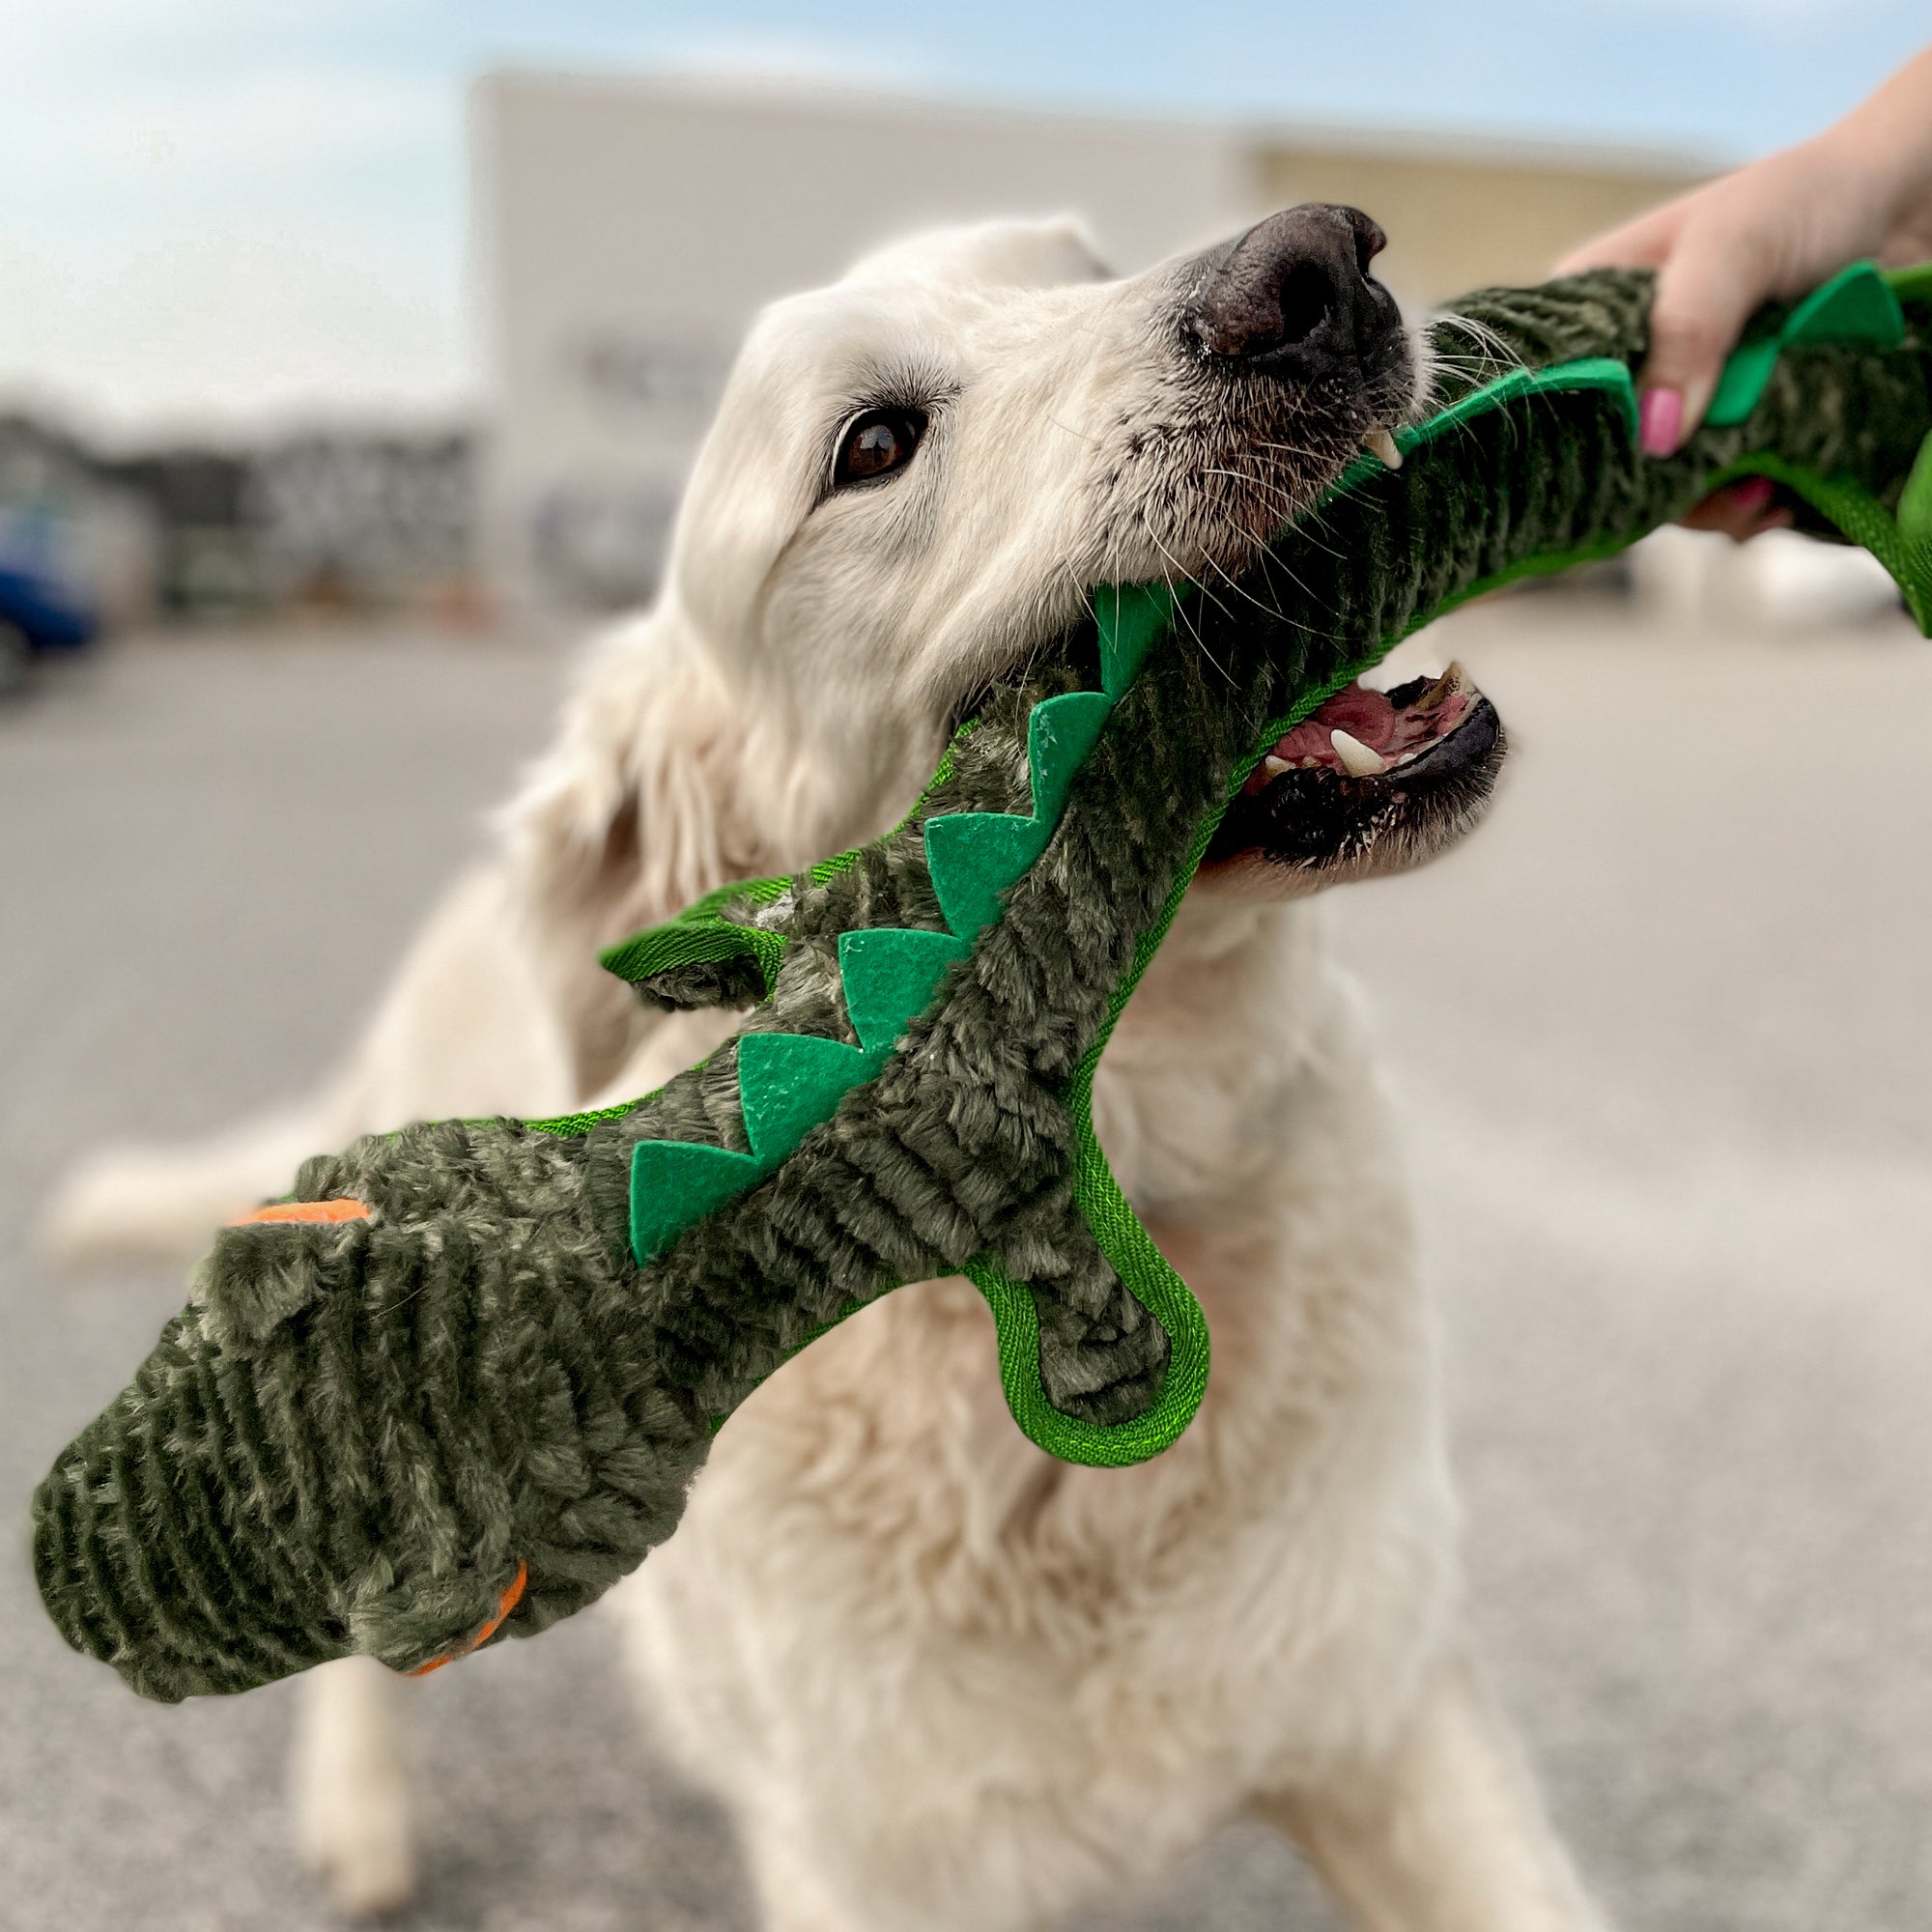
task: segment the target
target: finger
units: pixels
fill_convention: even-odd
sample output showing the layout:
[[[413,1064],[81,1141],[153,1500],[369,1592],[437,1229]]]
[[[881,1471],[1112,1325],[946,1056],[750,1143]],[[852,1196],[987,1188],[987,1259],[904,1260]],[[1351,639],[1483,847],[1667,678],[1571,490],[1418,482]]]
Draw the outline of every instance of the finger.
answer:
[[[1755,517],[1738,519],[1717,527],[1735,544],[1743,545],[1772,530],[1792,528],[1795,524],[1795,515],[1789,508],[1779,505],[1775,506]],[[1685,522],[1686,527],[1698,528],[1707,526],[1691,523],[1688,517]]]
[[[1740,544],[1770,529],[1792,526],[1793,512],[1778,501],[1776,488],[1767,477],[1750,477],[1710,494],[1680,520],[1684,527],[1725,534]]]
[[[1652,308],[1650,349],[1642,373],[1644,447],[1651,455],[1671,455],[1702,420],[1723,364],[1745,322],[1769,292],[1771,277],[1752,240],[1713,223],[1689,222],[1661,270]]]

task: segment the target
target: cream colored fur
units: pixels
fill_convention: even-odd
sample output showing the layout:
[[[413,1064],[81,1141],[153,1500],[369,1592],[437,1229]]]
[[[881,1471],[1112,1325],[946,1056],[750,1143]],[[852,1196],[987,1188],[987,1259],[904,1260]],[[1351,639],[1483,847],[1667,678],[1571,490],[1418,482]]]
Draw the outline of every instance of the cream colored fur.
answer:
[[[676,1537],[610,1599],[655,1726],[737,1816],[771,1932],[1014,1932],[1160,1874],[1235,1815],[1255,1810],[1293,1835],[1370,1932],[1584,1932],[1599,1926],[1466,1652],[1432,1318],[1412,1255],[1406,1192],[1362,1016],[1323,946],[1321,907],[1197,889],[1119,1030],[1096,1087],[1097,1127],[1122,1184],[1208,1312],[1214,1377],[1199,1419],[1167,1455],[1129,1471],[1076,1469],[1042,1457],[1005,1413],[986,1311],[962,1282],[910,1286],[826,1336],[765,1385],[724,1430]],[[283,1186],[297,1155],[413,1116],[544,1112],[639,1094],[708,1049],[731,1016],[652,1016],[594,967],[595,949],[730,876],[790,868],[883,829],[913,796],[966,693],[1074,615],[1093,582],[1237,568],[1257,532],[1204,499],[1158,433],[1176,398],[1172,322],[1194,267],[1109,283],[1069,226],[1007,224],[923,239],[768,312],[750,338],[691,484],[661,602],[592,653],[553,747],[503,817],[496,857],[438,909],[347,1072],[316,1100],[202,1150],[113,1156],[76,1178],[55,1209],[55,1236],[72,1253],[165,1235],[190,1243],[224,1213]],[[296,1789],[304,1849],[350,1911],[391,1907],[414,1883],[396,1684],[359,1661],[315,1673]],[[919,459],[888,486],[824,495],[835,432],[885,381],[938,398]]]

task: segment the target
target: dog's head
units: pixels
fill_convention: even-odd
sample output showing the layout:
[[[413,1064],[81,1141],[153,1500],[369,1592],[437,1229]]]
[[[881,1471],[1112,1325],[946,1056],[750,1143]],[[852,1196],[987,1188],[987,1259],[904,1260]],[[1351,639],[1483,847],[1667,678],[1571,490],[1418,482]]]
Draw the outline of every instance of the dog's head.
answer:
[[[1278,214],[1220,251],[1173,263],[1133,280],[1110,280],[1073,226],[1002,224],[928,236],[869,258],[834,287],[774,303],[747,340],[691,482],[670,569],[674,596],[749,673],[798,674],[846,716],[886,689],[923,716],[943,716],[974,687],[1076,618],[1097,582],[1209,577],[1241,567],[1286,517],[1309,501],[1376,433],[1403,420],[1415,391],[1412,353],[1394,301],[1365,271],[1381,235],[1353,212],[1316,207]]]
[[[684,733],[706,747],[708,785],[738,827],[721,868],[785,869],[882,828],[909,800],[972,695],[1068,627],[1099,582],[1190,579],[1223,591],[1286,519],[1312,503],[1367,444],[1394,456],[1389,431],[1418,411],[1427,384],[1418,343],[1370,269],[1384,238],[1358,211],[1322,205],[1285,210],[1218,248],[1113,280],[1072,223],[1001,223],[933,234],[868,257],[834,286],[773,303],[745,342],[683,500],[661,605],[646,626],[659,672],[676,685]],[[1454,682],[1382,696],[1351,692],[1350,715],[1301,727],[1235,809],[1217,854],[1240,873],[1293,889],[1416,862],[1461,831],[1500,750],[1492,713],[1473,691]],[[649,848],[658,831],[646,822],[630,849]]]

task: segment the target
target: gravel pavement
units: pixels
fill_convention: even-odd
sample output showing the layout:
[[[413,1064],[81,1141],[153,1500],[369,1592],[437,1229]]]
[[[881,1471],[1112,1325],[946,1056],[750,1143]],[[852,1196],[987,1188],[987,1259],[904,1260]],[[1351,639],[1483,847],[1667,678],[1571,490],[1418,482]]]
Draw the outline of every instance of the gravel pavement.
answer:
[[[1466,611],[1440,631],[1498,701],[1519,747],[1505,793],[1481,836],[1432,872],[1336,895],[1339,939],[1371,988],[1412,1144],[1431,1265],[1444,1298],[1480,1625],[1568,1834],[1627,1932],[1907,1932],[1932,1921],[1932,1330],[1923,1234],[1932,1210],[1932,893],[1923,849],[1932,822],[1932,649],[1895,627],[1804,639],[1671,635],[1548,594]],[[543,736],[562,668],[535,647],[323,632],[136,640],[0,717],[0,1493],[15,1516],[55,1450],[121,1383],[183,1292],[166,1269],[60,1278],[34,1252],[32,1219],[53,1176],[93,1138],[210,1128],[320,1072],[378,989],[430,891],[478,840],[480,815]],[[290,1688],[164,1710],[66,1651],[38,1610],[17,1532],[0,1565],[0,1925],[28,1932],[307,1932],[333,1922],[289,1848],[281,1787]],[[738,1932],[751,1918],[725,1823],[654,1761],[616,1686],[611,1634],[590,1615],[424,1685],[417,1745],[430,1813],[425,1901],[401,1921],[414,1932]],[[1080,1932],[1320,1932],[1335,1921],[1282,1845],[1245,1828],[1217,1839],[1165,1891],[1083,1919]]]

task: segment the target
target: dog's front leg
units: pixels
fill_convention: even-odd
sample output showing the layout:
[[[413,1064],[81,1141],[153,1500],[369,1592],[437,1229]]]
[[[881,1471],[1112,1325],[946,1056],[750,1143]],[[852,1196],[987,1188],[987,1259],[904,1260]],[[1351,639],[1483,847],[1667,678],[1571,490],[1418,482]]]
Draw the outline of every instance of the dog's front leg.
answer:
[[[1255,1808],[1294,1839],[1365,1932],[1606,1932],[1607,1922],[1584,1891],[1548,1818],[1516,1739],[1472,1668],[1460,1660],[1442,1666],[1410,1725],[1388,1755],[1312,1788],[1264,1794]]]
[[[372,1658],[349,1657],[310,1672],[301,1685],[297,1740],[291,1770],[291,1800],[301,1856],[322,1880],[335,1908],[353,1918],[376,1917],[397,1910],[411,1899],[416,1888],[416,1812],[409,1755],[398,1701],[408,1693],[408,1684]]]

